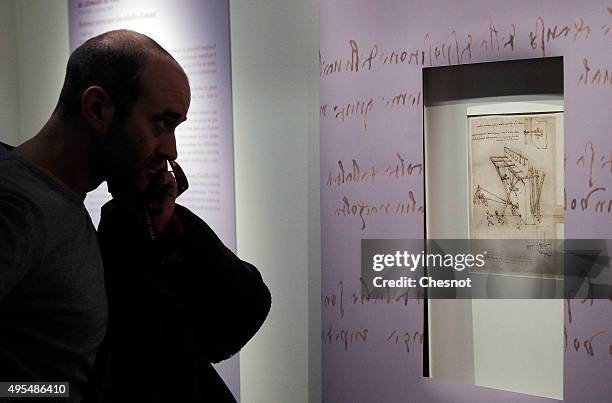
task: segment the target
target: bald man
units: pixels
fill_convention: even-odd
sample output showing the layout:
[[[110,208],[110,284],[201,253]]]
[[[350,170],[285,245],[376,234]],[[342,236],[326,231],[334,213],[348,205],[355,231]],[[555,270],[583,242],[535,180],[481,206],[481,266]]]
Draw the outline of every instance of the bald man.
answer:
[[[227,250],[207,225],[186,209],[175,204],[178,183],[165,165],[177,158],[175,128],[186,119],[190,101],[189,82],[182,68],[166,50],[145,35],[120,29],[94,37],[75,50],[68,61],[65,81],[55,111],[38,134],[14,149],[0,147],[0,237],[5,241],[0,246],[0,381],[70,381],[70,401],[124,401],[171,402],[234,401],[233,397],[210,365],[235,353],[258,331],[270,308],[270,295],[256,269]],[[104,207],[98,235],[82,202],[86,194],[106,180],[114,199]],[[240,304],[210,287],[220,287],[240,294],[243,299]]]

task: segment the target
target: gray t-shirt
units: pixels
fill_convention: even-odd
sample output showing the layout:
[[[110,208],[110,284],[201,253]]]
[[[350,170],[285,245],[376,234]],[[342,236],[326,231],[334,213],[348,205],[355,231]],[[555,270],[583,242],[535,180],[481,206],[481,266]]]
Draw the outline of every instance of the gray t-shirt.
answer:
[[[70,381],[70,399],[65,401],[76,402],[80,401],[94,362],[96,352],[105,334],[107,321],[107,302],[104,284],[104,273],[95,229],[83,203],[84,197],[68,189],[44,171],[28,161],[15,155],[0,145],[0,381]]]

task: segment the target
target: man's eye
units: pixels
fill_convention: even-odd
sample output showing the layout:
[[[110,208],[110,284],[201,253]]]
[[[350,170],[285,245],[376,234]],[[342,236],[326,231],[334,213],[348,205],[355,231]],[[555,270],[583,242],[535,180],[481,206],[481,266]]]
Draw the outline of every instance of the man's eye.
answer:
[[[170,127],[171,123],[169,119],[159,119],[155,122],[158,129],[163,130],[167,129]]]

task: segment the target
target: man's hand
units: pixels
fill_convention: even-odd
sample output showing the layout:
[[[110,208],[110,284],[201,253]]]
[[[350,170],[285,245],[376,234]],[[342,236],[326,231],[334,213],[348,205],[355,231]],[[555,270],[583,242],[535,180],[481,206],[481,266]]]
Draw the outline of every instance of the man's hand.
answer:
[[[174,212],[175,200],[177,196],[177,184],[175,179],[171,172],[167,171],[162,171],[151,178],[151,183],[149,184],[150,194],[150,199],[149,211],[153,228],[157,235],[162,234],[165,230],[172,217]]]

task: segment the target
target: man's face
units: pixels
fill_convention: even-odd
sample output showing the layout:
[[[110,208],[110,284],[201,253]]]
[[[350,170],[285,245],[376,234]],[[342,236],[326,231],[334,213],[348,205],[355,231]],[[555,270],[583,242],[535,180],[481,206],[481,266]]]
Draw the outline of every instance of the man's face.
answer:
[[[159,170],[166,166],[166,161],[177,159],[175,128],[185,120],[190,102],[190,91],[188,81],[180,68],[170,60],[159,56],[150,56],[145,67],[142,78],[143,92],[133,106],[126,118],[121,121],[115,121],[109,135],[109,152],[110,156],[108,177],[109,187],[113,193],[137,195],[143,194],[148,190],[151,180]]]

